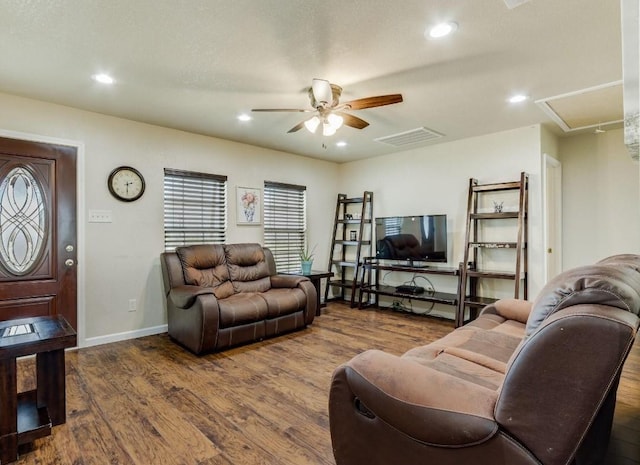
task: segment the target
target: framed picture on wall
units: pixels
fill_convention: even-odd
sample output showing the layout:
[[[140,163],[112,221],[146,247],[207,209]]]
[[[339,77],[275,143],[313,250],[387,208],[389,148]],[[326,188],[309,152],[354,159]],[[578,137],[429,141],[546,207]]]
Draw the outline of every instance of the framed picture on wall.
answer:
[[[261,225],[261,188],[256,188],[244,187],[236,186],[236,221],[238,225]]]

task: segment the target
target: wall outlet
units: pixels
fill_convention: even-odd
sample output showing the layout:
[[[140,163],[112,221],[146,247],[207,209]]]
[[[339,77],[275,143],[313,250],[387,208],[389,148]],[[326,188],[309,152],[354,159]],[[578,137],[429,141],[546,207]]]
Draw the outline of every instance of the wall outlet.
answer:
[[[137,300],[135,299],[129,299],[129,307],[128,311],[131,312],[135,312],[137,309]]]

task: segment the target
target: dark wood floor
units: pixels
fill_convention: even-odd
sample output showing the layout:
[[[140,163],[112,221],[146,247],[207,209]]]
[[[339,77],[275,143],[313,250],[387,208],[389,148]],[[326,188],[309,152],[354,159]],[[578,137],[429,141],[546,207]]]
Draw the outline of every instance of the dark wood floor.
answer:
[[[67,423],[55,428],[52,436],[39,440],[24,450],[18,464],[97,465],[111,464],[264,465],[334,464],[328,428],[327,400],[331,374],[335,367],[365,349],[376,348],[397,354],[440,337],[454,329],[452,324],[422,317],[383,311],[357,311],[338,304],[331,304],[308,330],[217,354],[195,357],[170,341],[166,334],[78,350],[67,354]],[[636,342],[621,380],[609,465],[640,464],[640,345]],[[20,390],[33,388],[33,358],[19,362]]]

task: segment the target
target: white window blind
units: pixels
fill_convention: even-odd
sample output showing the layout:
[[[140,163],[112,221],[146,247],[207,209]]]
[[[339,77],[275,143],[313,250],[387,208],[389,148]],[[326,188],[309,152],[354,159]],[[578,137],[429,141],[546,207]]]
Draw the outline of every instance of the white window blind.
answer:
[[[164,226],[165,250],[170,251],[179,246],[208,243],[225,243],[226,237],[227,211],[227,177],[219,175],[184,171],[165,168],[164,173]]]
[[[264,245],[272,251],[278,272],[300,272],[300,262],[299,253],[301,248],[305,247],[306,231],[306,186],[301,186],[265,181],[264,188]]]

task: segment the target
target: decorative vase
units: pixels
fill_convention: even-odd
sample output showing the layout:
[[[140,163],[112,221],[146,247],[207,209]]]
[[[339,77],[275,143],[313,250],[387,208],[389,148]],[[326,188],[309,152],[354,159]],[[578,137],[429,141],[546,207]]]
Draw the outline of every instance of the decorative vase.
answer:
[[[307,275],[311,274],[311,269],[313,262],[314,261],[311,260],[307,261],[301,261],[301,265],[302,273],[303,275]]]

